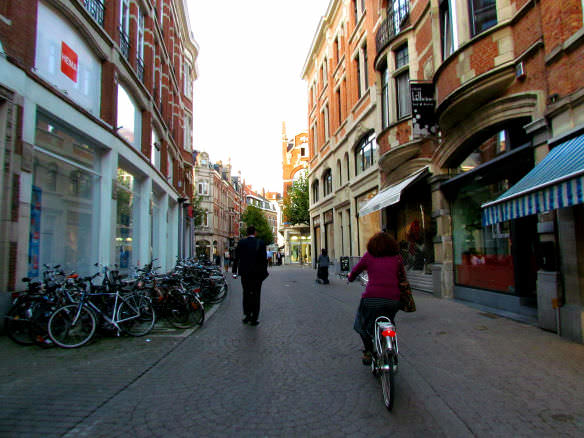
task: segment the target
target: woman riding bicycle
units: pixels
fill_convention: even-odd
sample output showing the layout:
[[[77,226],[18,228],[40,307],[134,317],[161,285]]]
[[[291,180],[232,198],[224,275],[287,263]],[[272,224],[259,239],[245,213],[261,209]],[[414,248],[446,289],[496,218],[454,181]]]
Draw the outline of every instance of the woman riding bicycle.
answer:
[[[400,307],[399,273],[403,266],[403,262],[399,254],[399,247],[395,239],[385,232],[378,232],[370,238],[367,244],[367,250],[358,263],[351,271],[348,277],[349,282],[354,281],[360,273],[366,270],[368,274],[368,282],[365,290],[362,295],[355,319],[354,328],[362,338],[364,348],[362,360],[364,365],[370,365],[372,360],[373,344],[371,336],[372,327],[376,318],[381,315],[388,316],[393,323],[396,314]]]

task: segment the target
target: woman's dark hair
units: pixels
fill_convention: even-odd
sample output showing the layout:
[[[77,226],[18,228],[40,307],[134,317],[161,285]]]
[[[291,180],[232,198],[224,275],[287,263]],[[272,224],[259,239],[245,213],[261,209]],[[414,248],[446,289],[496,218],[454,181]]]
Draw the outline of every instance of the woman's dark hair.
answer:
[[[397,241],[387,233],[383,232],[378,232],[370,238],[367,244],[367,250],[371,255],[375,257],[392,256],[399,254],[399,249]]]
[[[321,255],[325,255],[326,257],[327,253],[327,250],[323,248],[321,252],[323,254]]]

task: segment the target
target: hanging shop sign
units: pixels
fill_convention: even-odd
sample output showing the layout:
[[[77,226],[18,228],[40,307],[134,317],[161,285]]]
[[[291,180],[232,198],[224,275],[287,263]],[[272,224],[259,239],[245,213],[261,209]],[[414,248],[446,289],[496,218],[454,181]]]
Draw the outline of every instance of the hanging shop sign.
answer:
[[[437,132],[437,127],[435,115],[435,110],[434,87],[432,83],[424,82],[410,82],[411,99],[413,119],[413,135],[418,136],[435,135]]]

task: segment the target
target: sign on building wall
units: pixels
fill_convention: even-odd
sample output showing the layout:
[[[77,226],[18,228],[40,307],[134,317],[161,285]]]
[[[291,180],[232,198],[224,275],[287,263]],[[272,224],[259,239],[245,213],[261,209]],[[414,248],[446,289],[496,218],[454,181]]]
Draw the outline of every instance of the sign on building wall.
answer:
[[[74,82],[77,82],[78,62],[78,56],[76,52],[72,49],[63,41],[61,44],[61,71]]]
[[[413,120],[413,136],[420,136],[433,135],[437,133],[437,126],[435,116],[435,110],[434,87],[432,83],[424,82],[410,82],[411,99]]]
[[[101,62],[87,43],[85,39],[67,19],[56,10],[41,1],[38,6],[35,64],[35,72],[63,92],[71,99],[94,115],[99,115],[101,90]]]

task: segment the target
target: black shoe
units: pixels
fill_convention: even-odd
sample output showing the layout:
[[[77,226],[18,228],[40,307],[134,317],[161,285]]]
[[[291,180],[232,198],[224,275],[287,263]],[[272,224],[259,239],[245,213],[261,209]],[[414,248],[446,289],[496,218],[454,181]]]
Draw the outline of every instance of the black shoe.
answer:
[[[251,323],[250,322],[251,320],[249,316],[247,316],[241,321],[245,324]]]
[[[260,321],[259,320],[255,320],[248,323],[250,324],[248,325],[255,326],[259,325]]]

